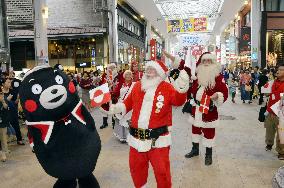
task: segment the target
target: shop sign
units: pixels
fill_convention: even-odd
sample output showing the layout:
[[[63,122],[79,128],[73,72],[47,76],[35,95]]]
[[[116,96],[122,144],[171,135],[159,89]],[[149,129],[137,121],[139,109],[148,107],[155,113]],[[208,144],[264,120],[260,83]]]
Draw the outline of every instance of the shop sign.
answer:
[[[210,36],[206,34],[183,34],[178,37],[179,39],[179,43],[183,46],[193,46],[202,45],[206,45],[207,42]]]
[[[79,62],[81,63],[76,63],[75,66],[77,68],[90,68],[91,66],[91,62]]]
[[[240,50],[240,52],[251,51],[251,28],[249,27],[242,27],[241,30],[241,34],[239,46]]]
[[[151,39],[150,42],[151,58],[150,59],[155,61],[157,58],[157,53],[156,44],[156,40],[155,39]]]
[[[170,20],[167,22],[168,26],[167,27],[168,33],[174,32],[179,33],[196,32],[202,32],[207,31],[208,19],[207,17],[201,17],[199,18],[190,18],[186,19]]]

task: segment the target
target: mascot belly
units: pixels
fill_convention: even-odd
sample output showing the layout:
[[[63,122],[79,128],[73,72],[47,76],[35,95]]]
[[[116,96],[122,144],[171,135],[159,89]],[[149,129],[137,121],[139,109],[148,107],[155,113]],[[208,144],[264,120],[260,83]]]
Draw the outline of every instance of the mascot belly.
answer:
[[[28,127],[28,135],[30,144],[34,151],[38,160],[46,173],[58,179],[54,186],[56,188],[76,188],[78,178],[79,188],[91,188],[100,187],[92,172],[94,171],[101,148],[101,143],[100,138],[95,127],[95,123],[92,117],[80,100],[74,85],[62,71],[54,69],[47,65],[41,65],[27,72],[21,84],[19,92],[21,104],[26,117],[26,123]]]

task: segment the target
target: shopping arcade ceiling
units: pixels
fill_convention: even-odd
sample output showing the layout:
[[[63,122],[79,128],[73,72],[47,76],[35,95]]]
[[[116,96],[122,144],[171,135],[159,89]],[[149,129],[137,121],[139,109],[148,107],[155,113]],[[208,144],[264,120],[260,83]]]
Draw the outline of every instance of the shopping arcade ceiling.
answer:
[[[154,0],[163,17],[169,20],[178,19],[184,19],[192,17],[197,17],[195,18],[207,16],[209,21],[208,26],[208,31],[212,31],[215,23],[220,14],[220,9],[222,5],[224,0]]]

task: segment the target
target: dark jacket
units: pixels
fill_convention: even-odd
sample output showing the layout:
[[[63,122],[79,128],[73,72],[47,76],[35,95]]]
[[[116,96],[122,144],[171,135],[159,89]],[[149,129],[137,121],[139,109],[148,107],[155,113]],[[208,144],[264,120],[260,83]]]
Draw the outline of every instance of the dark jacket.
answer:
[[[9,118],[8,113],[8,108],[6,109],[4,108],[2,103],[0,101],[0,128],[4,128],[9,126],[9,120],[8,116]]]

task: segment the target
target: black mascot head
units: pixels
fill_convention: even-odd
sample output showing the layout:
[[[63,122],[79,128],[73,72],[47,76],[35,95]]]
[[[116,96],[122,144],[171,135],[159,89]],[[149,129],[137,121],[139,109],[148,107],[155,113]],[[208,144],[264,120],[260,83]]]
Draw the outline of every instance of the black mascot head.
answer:
[[[35,68],[31,71],[27,72],[22,83],[20,93],[22,106],[24,111],[28,114],[27,119],[29,121],[47,121],[58,120],[67,116],[72,110],[80,100],[77,94],[76,89],[74,85],[63,72],[58,69],[54,69],[48,66],[43,65]]]

